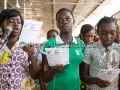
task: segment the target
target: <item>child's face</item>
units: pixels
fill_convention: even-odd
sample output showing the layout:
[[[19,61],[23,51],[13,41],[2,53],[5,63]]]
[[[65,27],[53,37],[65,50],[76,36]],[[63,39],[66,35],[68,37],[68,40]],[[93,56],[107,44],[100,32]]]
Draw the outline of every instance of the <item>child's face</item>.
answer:
[[[111,45],[114,41],[116,37],[116,27],[115,22],[111,22],[109,23],[105,23],[101,24],[101,25],[99,29],[99,33],[101,41],[104,47],[106,47],[106,48]]]
[[[118,43],[120,43],[120,27],[118,30],[117,28],[116,35],[115,42]]]

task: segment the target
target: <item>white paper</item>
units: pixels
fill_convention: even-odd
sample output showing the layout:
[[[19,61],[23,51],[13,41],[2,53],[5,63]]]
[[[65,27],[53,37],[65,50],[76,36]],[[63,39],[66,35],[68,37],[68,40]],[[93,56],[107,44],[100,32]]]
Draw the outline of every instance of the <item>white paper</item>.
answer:
[[[63,65],[69,64],[69,48],[46,48],[46,53],[49,66],[54,66],[58,64],[65,64]]]
[[[43,22],[35,21],[31,20],[27,20],[27,18],[24,22],[24,23],[21,34],[19,40],[20,43],[23,42],[26,44],[27,43],[32,43],[30,42],[34,43],[36,39],[40,32]]]
[[[118,77],[119,73],[120,73],[120,69],[101,69],[97,75],[96,77],[97,77],[103,80],[107,80],[112,81],[117,77]]]

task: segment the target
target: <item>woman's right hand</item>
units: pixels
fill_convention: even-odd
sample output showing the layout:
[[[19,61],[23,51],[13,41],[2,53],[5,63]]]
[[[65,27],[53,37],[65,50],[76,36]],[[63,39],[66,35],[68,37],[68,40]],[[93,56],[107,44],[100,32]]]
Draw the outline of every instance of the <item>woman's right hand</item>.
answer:
[[[63,64],[57,64],[56,66],[52,66],[51,69],[51,70],[53,73],[57,73],[61,71],[64,66]]]
[[[96,78],[97,80],[96,85],[97,85],[101,88],[108,87],[111,83],[111,81],[106,80],[102,80],[98,78]]]

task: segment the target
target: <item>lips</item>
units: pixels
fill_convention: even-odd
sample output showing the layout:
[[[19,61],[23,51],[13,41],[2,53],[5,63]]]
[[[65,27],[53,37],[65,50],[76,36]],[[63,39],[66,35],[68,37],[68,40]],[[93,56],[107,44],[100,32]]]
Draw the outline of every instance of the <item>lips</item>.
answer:
[[[63,26],[64,30],[65,29],[69,28],[69,26]]]
[[[111,42],[113,41],[107,41],[104,43],[109,44],[113,43]]]
[[[13,28],[13,32],[16,33],[20,32],[19,31],[19,28]]]

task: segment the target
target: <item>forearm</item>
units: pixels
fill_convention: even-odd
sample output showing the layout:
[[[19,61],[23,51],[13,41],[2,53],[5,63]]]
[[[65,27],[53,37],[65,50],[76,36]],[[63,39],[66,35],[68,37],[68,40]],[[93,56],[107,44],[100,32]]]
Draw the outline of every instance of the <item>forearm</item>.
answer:
[[[97,78],[95,77],[90,77],[87,75],[85,75],[80,79],[87,84],[96,84],[97,82]]]
[[[51,80],[54,76],[56,73],[52,71],[51,67],[48,71],[44,71],[42,74],[43,81],[47,83],[47,82],[51,81]]]
[[[39,77],[40,69],[37,65],[36,59],[34,58],[30,59],[32,60],[28,60],[31,61],[30,68],[30,75],[32,79],[37,79]]]

